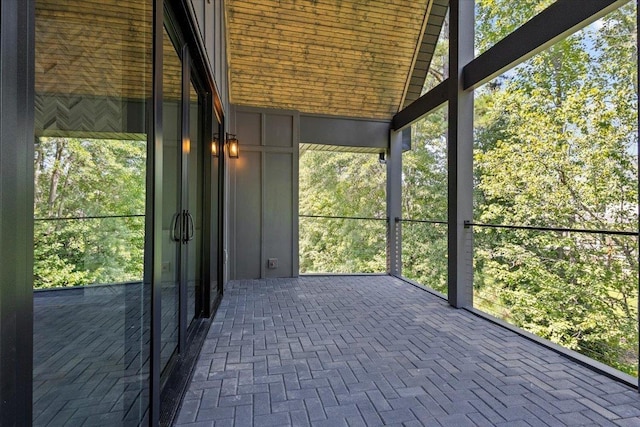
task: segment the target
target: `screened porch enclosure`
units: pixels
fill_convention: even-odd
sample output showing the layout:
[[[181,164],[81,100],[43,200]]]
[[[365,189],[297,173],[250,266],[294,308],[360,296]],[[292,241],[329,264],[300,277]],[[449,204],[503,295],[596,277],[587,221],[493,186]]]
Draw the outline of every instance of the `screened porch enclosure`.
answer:
[[[638,0],[412,0],[402,1],[176,0],[2,0],[0,45],[0,425],[293,425],[640,425],[639,373],[640,361],[640,178],[638,96]]]
[[[381,184],[381,174],[353,159],[342,164],[334,152],[349,151],[347,138],[326,139],[320,130],[315,141],[301,124],[299,225],[300,235],[300,273],[379,273],[384,261],[387,271],[420,283],[447,298],[452,305],[481,312],[542,338],[553,347],[557,343],[573,357],[594,361],[594,366],[635,385],[638,373],[638,216],[637,9],[634,2],[595,2],[579,14],[567,2],[559,1],[515,6],[522,14],[510,17],[507,6],[478,2],[473,11],[460,3],[458,21],[453,23],[446,7],[438,30],[429,33],[432,50],[421,96],[392,117],[390,145],[383,150],[386,172]],[[541,24],[565,14],[573,16],[533,36]],[[474,16],[475,39],[462,33],[472,20],[464,13]]]

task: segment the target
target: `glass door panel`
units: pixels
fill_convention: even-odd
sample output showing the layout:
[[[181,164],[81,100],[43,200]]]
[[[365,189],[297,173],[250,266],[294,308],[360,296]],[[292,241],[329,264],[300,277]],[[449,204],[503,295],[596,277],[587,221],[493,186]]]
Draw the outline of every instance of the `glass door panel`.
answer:
[[[20,425],[108,425],[112,426],[148,424],[151,312],[150,264],[145,264],[149,238],[144,231],[149,229],[147,180],[148,141],[153,140],[147,119],[152,92],[153,5],[150,1],[132,0],[110,8],[94,0],[55,1],[35,0],[33,4],[35,26],[34,167],[33,382],[33,420],[20,420]]]
[[[222,140],[223,131],[221,125],[214,116],[213,121],[213,131],[218,137],[216,138],[218,146],[217,149],[218,156],[213,156],[212,161],[211,174],[210,207],[210,246],[211,250],[210,257],[210,284],[210,299],[209,304],[213,305],[220,292],[218,276],[219,272],[219,259],[221,248],[221,243],[219,239],[220,234],[219,229],[220,219],[219,202],[220,168],[220,163],[222,156]]]
[[[178,345],[179,331],[179,300],[180,268],[180,252],[184,223],[181,213],[181,175],[182,143],[181,121],[182,113],[182,62],[165,28],[163,36],[163,52],[164,56],[163,69],[163,158],[162,167],[163,179],[162,183],[163,207],[163,235],[161,301],[161,370],[165,367]]]
[[[200,308],[201,290],[202,217],[202,159],[203,154],[201,125],[202,105],[201,99],[192,82],[189,87],[189,136],[190,142],[188,152],[184,153],[186,157],[187,176],[185,193],[188,199],[186,203],[188,214],[189,227],[185,253],[185,279],[187,294],[187,327],[198,314],[196,310]]]

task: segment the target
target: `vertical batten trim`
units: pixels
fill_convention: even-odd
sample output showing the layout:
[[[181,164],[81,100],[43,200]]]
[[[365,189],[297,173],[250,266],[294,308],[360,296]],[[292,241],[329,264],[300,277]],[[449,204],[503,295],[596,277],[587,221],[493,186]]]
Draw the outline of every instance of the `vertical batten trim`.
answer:
[[[266,278],[265,259],[265,227],[264,227],[266,220],[265,216],[266,214],[266,202],[265,198],[266,184],[266,159],[267,155],[266,150],[260,150],[260,165],[261,169],[260,174],[261,178],[260,189],[260,204],[261,208],[260,223],[260,278]],[[260,147],[266,147],[266,115],[264,112],[260,114]]]
[[[300,114],[296,112],[292,116],[292,139],[291,144],[292,178],[292,231],[291,254],[291,277],[299,277],[299,155],[300,133]]]

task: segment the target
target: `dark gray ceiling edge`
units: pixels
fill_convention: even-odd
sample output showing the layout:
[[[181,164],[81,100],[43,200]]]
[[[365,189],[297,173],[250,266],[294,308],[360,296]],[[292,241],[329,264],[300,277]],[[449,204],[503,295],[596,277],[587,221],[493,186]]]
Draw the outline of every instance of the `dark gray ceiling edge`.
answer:
[[[433,56],[449,5],[449,0],[434,0],[431,9],[416,61],[409,80],[409,84],[402,108],[405,108],[421,96],[423,87]]]
[[[388,121],[358,119],[339,117],[308,115],[300,114],[300,143],[321,144],[319,145],[353,147],[366,147],[384,150],[388,147],[389,133],[392,123]]]

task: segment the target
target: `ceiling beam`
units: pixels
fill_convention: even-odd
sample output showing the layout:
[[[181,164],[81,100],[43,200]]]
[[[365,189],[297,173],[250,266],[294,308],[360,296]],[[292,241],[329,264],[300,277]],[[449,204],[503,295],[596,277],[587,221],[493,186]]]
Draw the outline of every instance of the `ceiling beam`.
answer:
[[[443,81],[434,88],[413,102],[394,116],[392,120],[392,129],[398,131],[412,124],[426,114],[434,110],[444,104],[448,98],[448,78]]]
[[[534,55],[598,19],[628,2],[630,0],[582,0],[578,8],[574,0],[557,0],[557,1],[480,55],[468,63],[463,70],[463,89],[467,90],[476,88],[498,76]],[[410,125],[425,115],[439,107],[448,100],[448,79],[447,79],[394,115],[392,122],[392,129],[399,130]]]
[[[465,90],[476,88],[498,76],[534,55],[628,2],[628,0],[582,0],[578,3],[574,0],[558,0],[544,10],[466,65],[463,71],[463,86]]]

